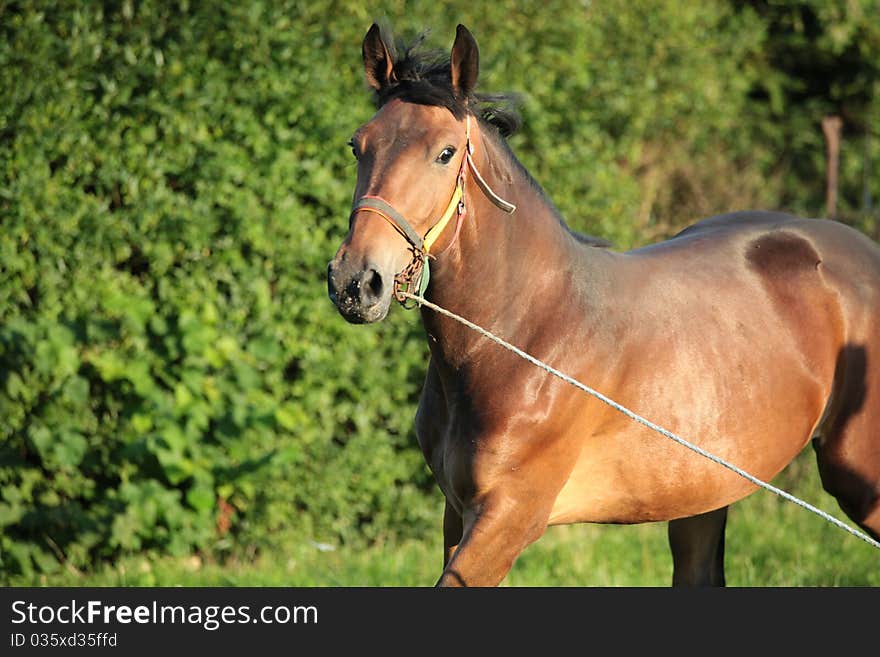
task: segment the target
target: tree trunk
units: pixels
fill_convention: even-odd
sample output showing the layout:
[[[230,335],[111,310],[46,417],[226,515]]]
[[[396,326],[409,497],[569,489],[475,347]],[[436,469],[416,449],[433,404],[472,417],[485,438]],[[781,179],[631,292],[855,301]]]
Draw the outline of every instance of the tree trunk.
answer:
[[[822,118],[822,127],[826,142],[827,167],[826,172],[826,213],[828,218],[837,219],[838,190],[838,181],[840,146],[842,126],[842,119],[838,116],[830,115]]]

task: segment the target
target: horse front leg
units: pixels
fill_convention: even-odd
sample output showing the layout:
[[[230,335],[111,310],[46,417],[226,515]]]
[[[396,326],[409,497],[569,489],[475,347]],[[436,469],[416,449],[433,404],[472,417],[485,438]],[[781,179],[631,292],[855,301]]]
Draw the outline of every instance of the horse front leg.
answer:
[[[462,530],[460,542],[447,553],[447,561],[442,574],[437,583],[439,587],[496,586],[502,581],[523,549],[543,534],[553,500],[529,499],[496,492],[488,495],[466,508],[460,517]]]

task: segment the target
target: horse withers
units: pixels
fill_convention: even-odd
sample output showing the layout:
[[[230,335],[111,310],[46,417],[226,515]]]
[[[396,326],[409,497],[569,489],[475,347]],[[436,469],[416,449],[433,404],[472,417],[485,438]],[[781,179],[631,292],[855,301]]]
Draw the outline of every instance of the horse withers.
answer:
[[[380,322],[407,290],[467,318],[642,415],[695,440],[704,449],[767,481],[779,473],[813,438],[823,485],[852,520],[875,538],[880,537],[880,248],[862,234],[837,222],[769,212],[742,212],[707,218],[664,242],[618,254],[572,231],[505,143],[518,118],[492,97],[476,93],[479,54],[476,40],[460,25],[447,61],[411,49],[400,54],[393,40],[374,24],[364,39],[362,52],[367,81],[376,94],[377,113],[354,133],[351,144],[359,164],[349,231],[328,269],[329,296],[348,322]],[[438,585],[486,586],[500,583],[518,555],[550,525],[569,523],[632,523],[668,521],[675,585],[722,585],[726,507],[756,490],[750,481],[654,433],[454,321],[423,307],[421,312],[431,356],[415,422],[419,444],[445,498],[444,566]]]

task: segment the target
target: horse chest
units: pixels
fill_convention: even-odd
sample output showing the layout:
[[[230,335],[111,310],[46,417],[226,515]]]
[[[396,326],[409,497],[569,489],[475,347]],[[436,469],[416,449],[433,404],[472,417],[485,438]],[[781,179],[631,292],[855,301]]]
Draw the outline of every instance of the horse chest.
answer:
[[[476,440],[461,417],[456,417],[445,404],[432,404],[423,398],[417,415],[416,430],[418,441],[426,462],[433,474],[438,485],[448,500],[459,509],[470,496],[475,488],[475,456],[477,452]]]
[[[504,469],[506,461],[511,457],[511,450],[497,434],[486,427],[488,414],[480,412],[487,400],[483,399],[480,405],[473,396],[461,393],[462,386],[441,383],[431,366],[422,394],[416,418],[416,435],[425,460],[446,498],[454,507],[461,509],[480,491],[485,490],[498,471]]]

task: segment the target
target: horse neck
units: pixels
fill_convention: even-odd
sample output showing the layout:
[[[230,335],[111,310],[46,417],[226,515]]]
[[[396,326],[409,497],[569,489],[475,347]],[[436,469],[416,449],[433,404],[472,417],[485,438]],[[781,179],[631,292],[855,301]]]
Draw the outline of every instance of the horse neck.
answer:
[[[449,245],[454,230],[451,226],[436,259],[431,262],[431,284],[426,294],[429,300],[513,342],[548,327],[541,325],[558,313],[555,306],[564,304],[569,308],[581,300],[593,267],[589,251],[601,257],[602,251],[581,246],[561,221],[550,203],[509,152],[492,137],[481,131],[472,139],[475,143],[474,159],[478,169],[493,191],[518,208],[510,215],[497,207],[477,185],[472,172],[468,172],[465,193],[467,212],[457,240]],[[423,307],[422,316],[433,358],[456,369],[475,359],[480,349],[489,347],[489,342],[459,323]]]

